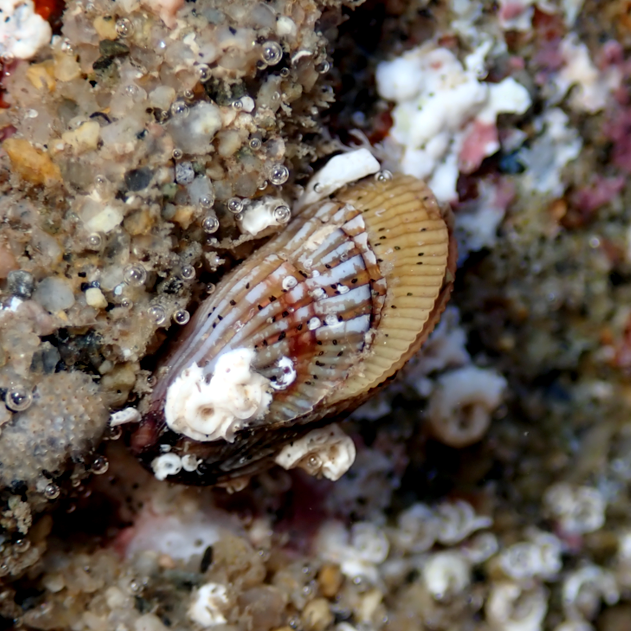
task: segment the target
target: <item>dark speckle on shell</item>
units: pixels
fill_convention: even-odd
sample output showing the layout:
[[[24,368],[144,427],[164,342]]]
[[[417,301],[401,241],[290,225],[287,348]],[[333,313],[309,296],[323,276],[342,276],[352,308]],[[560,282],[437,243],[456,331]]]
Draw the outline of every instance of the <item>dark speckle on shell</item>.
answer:
[[[198,485],[225,483],[234,478],[250,475],[270,466],[282,448],[315,428],[339,418],[362,403],[402,367],[428,337],[444,308],[452,289],[456,252],[448,217],[425,184],[410,176],[396,176],[387,182],[366,179],[300,211],[285,229],[229,274],[191,318],[178,345],[161,359],[155,391],[144,401],[143,420],[130,439],[132,448],[147,468],[161,454],[189,455],[200,464],[192,471],[183,469],[168,480]],[[264,416],[237,431],[233,440],[194,440],[167,427],[164,410],[168,388],[193,362],[202,368],[207,382],[211,378],[219,356],[239,348],[255,349],[254,370],[273,380],[280,358],[290,358],[296,375],[285,389],[272,390],[272,400]]]

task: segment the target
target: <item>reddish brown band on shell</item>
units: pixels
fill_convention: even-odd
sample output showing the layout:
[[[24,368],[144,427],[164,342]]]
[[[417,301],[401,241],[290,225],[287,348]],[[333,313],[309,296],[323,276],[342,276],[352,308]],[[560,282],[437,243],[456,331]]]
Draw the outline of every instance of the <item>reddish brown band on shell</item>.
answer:
[[[440,207],[425,183],[408,176],[397,176],[383,183],[370,178],[340,191],[336,196],[304,208],[286,228],[225,277],[213,295],[202,304],[188,324],[176,348],[161,360],[156,387],[144,403],[143,420],[131,438],[131,447],[147,467],[167,446],[180,457],[190,453],[201,461],[195,471],[182,471],[168,480],[193,484],[217,484],[267,468],[284,445],[356,408],[393,376],[420,347],[439,319],[451,292],[456,264],[456,250],[449,211]],[[170,430],[165,424],[163,408],[169,385],[194,362],[210,377],[218,357],[228,351],[244,347],[256,350],[255,369],[268,376],[280,357],[290,357],[297,374],[291,386],[275,392],[266,416],[252,427],[239,431],[233,443],[222,440],[198,442]]]

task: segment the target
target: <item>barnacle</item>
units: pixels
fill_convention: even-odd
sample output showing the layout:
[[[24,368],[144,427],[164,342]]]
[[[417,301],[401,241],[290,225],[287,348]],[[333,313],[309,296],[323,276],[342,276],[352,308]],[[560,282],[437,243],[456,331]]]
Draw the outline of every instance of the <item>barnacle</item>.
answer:
[[[200,306],[173,349],[164,357],[157,372],[157,384],[143,408],[144,419],[130,442],[143,463],[164,475],[162,456],[168,450],[170,479],[195,484],[219,483],[258,471],[276,462],[283,448],[363,402],[407,361],[429,334],[450,295],[456,253],[446,215],[424,183],[407,176],[368,178],[339,192],[335,196],[303,207],[288,226],[224,279],[215,292]],[[176,459],[191,455],[197,464],[194,470],[177,464]],[[327,466],[311,464],[312,469],[326,474]]]

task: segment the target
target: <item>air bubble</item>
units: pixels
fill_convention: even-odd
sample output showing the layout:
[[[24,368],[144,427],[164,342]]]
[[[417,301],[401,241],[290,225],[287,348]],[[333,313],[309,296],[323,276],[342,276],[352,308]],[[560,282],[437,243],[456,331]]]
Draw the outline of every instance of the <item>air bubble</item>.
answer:
[[[122,298],[119,303],[120,307],[128,309],[132,307],[134,303],[130,300],[126,298]]]
[[[240,198],[233,197],[228,200],[227,205],[228,210],[233,214],[237,214],[243,211],[243,202]]]
[[[105,474],[108,470],[109,466],[109,463],[106,457],[99,455],[93,461],[91,466],[91,470],[94,474],[99,475]]]
[[[119,18],[115,24],[115,29],[118,37],[123,38],[128,37],[133,31],[133,26],[130,20],[126,18]]]
[[[131,286],[142,286],[145,282],[147,278],[147,273],[145,269],[142,265],[128,265],[124,270],[123,276],[125,283]]]
[[[273,209],[273,216],[276,222],[280,224],[284,224],[288,222],[291,217],[291,211],[289,207],[285,205],[280,205]]]
[[[231,105],[235,110],[239,111],[243,109],[243,102],[239,99],[234,101],[233,101]]]
[[[0,55],[0,59],[4,65],[10,65],[14,60],[15,59],[12,53],[8,52],[5,52]]]
[[[176,117],[184,117],[189,113],[189,109],[187,104],[183,100],[179,100],[174,102],[171,106],[170,110],[172,115]]]
[[[93,233],[88,236],[87,241],[87,247],[92,250],[100,250],[103,245],[103,237],[98,233]]]
[[[203,220],[202,223],[202,227],[205,232],[211,234],[217,231],[220,225],[218,220],[216,216],[212,214],[208,214]]]
[[[174,148],[172,152],[172,158],[175,160],[180,160],[183,156],[183,151],[179,148]]]
[[[6,407],[15,412],[20,412],[29,408],[32,402],[32,394],[24,385],[17,385],[15,386],[11,386],[6,393],[5,400]]]
[[[320,183],[316,182],[313,186],[313,191],[317,194],[319,194],[321,191],[322,193],[322,186]]]
[[[119,440],[122,436],[123,431],[121,426],[117,426],[113,427],[109,427],[107,434],[105,436],[105,440],[114,440],[112,441]]]
[[[206,208],[207,209],[212,207],[214,203],[214,196],[210,195],[205,195],[199,198],[198,202],[202,208]]]
[[[379,182],[380,183],[384,183],[388,182],[392,180],[393,176],[391,172],[387,170],[381,170],[375,174],[375,181]]]
[[[280,76],[284,78],[288,77],[290,75],[290,71],[289,68],[282,68],[280,71]]]
[[[183,92],[183,95],[184,99],[190,102],[191,101],[195,98],[195,95],[193,91],[189,89],[188,89]]]
[[[176,324],[180,325],[184,325],[188,323],[190,319],[190,315],[188,311],[183,309],[181,309],[176,311],[173,315],[173,319]]]
[[[258,190],[262,190],[261,191],[266,189],[268,185],[268,181],[267,180],[263,180],[261,184],[258,186]]]
[[[155,324],[159,326],[165,323],[167,317],[165,310],[162,306],[158,305],[154,305],[149,308],[148,312],[149,316]]]
[[[289,169],[285,165],[281,164],[273,164],[270,170],[270,180],[273,185],[282,185],[288,180],[289,176]]]
[[[322,323],[320,319],[316,317],[312,317],[308,322],[307,326],[310,331],[314,330],[318,328],[322,325]]]
[[[206,291],[208,295],[209,295],[213,294],[216,290],[216,285],[213,283],[208,283],[206,286]]]
[[[298,282],[296,278],[292,276],[286,276],[282,281],[282,289],[286,291],[288,291],[293,288],[298,284]]]
[[[197,67],[197,71],[199,79],[202,83],[206,82],[210,80],[212,75],[211,76],[210,66],[203,64]]]
[[[318,63],[315,67],[316,71],[321,74],[325,74],[325,73],[329,72],[330,68],[331,67],[329,62],[328,61],[324,61],[320,63]]]
[[[269,65],[275,65],[279,63],[283,55],[283,51],[280,45],[274,41],[270,40],[265,42],[262,46],[262,52],[261,56],[264,62]]]
[[[262,144],[262,140],[258,137],[250,138],[249,145],[252,150],[257,150],[261,148]]]
[[[196,275],[195,268],[191,265],[184,265],[181,269],[180,273],[182,280],[190,280],[194,279]]]
[[[52,500],[57,499],[60,495],[61,492],[59,487],[53,483],[49,483],[44,490],[44,494],[47,499]]]

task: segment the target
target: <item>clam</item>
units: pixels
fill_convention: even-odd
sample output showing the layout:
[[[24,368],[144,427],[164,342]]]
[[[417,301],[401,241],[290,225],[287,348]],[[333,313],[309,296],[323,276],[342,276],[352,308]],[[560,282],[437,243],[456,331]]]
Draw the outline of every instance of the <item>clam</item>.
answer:
[[[239,484],[249,476],[276,463],[288,467],[300,466],[312,473],[336,479],[351,465],[355,452],[351,441],[337,429],[322,430],[361,404],[394,375],[419,348],[436,323],[451,293],[456,253],[447,209],[441,208],[426,185],[412,176],[369,177],[315,203],[302,207],[284,229],[225,277],[214,293],[201,304],[175,344],[159,362],[154,391],[141,403],[142,420],[131,437],[131,446],[143,464],[161,478],[189,484]]]

